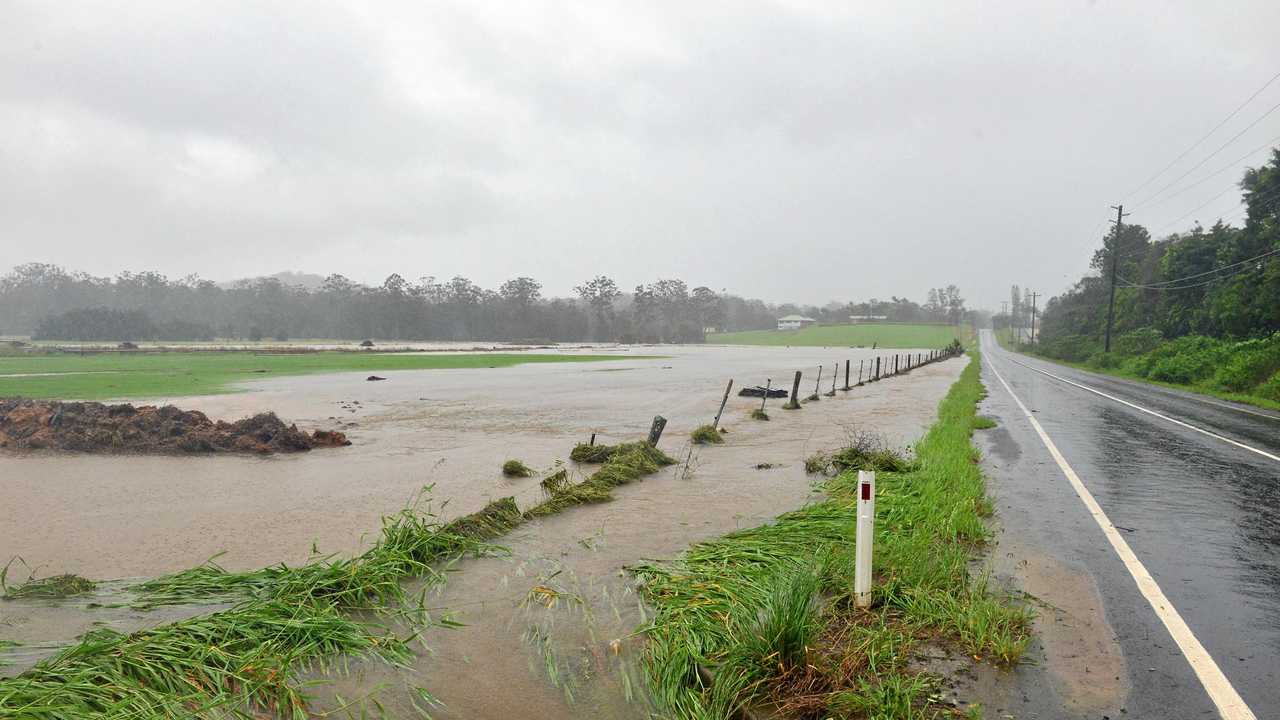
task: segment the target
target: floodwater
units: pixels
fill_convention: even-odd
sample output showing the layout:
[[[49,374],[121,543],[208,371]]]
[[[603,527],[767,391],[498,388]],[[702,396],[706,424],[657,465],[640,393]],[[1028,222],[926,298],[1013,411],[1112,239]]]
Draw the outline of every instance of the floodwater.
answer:
[[[815,451],[837,447],[852,430],[876,431],[898,446],[913,442],[935,418],[937,404],[966,363],[957,358],[785,412],[782,400],[769,400],[770,423],[747,418],[761,400],[736,397],[737,387],[766,383],[788,386],[796,368],[805,372],[800,395],[813,393],[817,366],[825,362],[821,391],[829,392],[831,364],[851,357],[855,381],[859,360],[874,357],[867,349],[676,346],[634,350],[668,357],[591,363],[539,364],[500,369],[389,371],[385,382],[366,382],[361,372],[256,380],[241,394],[176,399],[173,403],[228,420],[269,409],[304,428],[339,427],[354,441],[351,447],[269,458],[221,456],[191,458],[30,455],[0,457],[8,502],[0,511],[0,556],[19,556],[46,575],[71,571],[94,579],[151,576],[192,567],[214,555],[229,570],[305,561],[314,552],[355,553],[373,539],[381,516],[397,511],[424,485],[433,484],[433,503],[447,518],[465,514],[508,494],[526,508],[542,497],[538,477],[510,480],[499,473],[502,461],[515,457],[542,471],[565,457],[574,444],[598,432],[598,443],[642,438],[655,414],[669,420],[660,446],[682,463],[616,491],[613,503],[578,508],[525,526],[502,540],[511,555],[460,561],[431,605],[467,626],[428,632],[429,652],[406,672],[356,664],[334,683],[347,700],[378,688],[393,717],[411,708],[408,686],[423,686],[446,705],[432,714],[447,717],[636,716],[643,713],[636,641],[628,637],[646,618],[625,565],[670,557],[697,541],[766,521],[807,501],[815,478],[804,474],[803,459]],[[84,607],[34,606],[0,602],[0,637],[38,645],[69,641],[87,626]],[[728,429],[724,446],[690,447],[688,431],[712,420],[729,377],[736,382],[721,424]],[[147,621],[118,610],[100,620],[127,630]]]

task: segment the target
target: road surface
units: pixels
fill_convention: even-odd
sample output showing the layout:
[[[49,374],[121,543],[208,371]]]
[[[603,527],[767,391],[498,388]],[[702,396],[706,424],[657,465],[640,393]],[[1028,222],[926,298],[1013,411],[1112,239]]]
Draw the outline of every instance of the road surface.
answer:
[[[1001,712],[1019,718],[1280,718],[1280,414],[1183,392],[1067,368],[1002,350],[986,331],[982,337],[983,379],[989,393],[981,410],[1000,422],[983,436],[984,454],[1000,525],[996,567],[1038,599],[1042,645],[1039,667],[1019,669],[1022,690],[1009,696]]]

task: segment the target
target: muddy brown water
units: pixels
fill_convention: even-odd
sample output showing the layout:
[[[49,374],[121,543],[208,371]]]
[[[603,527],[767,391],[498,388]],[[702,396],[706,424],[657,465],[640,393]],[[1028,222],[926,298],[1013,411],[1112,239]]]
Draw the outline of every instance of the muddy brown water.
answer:
[[[873,358],[867,349],[691,347],[643,348],[669,357],[582,364],[539,364],[508,368],[387,372],[388,382],[369,383],[357,372],[253,381],[241,394],[174,399],[175,404],[227,420],[270,409],[305,428],[340,426],[355,444],[348,448],[265,458],[218,456],[193,458],[29,455],[0,457],[7,502],[0,510],[0,556],[20,556],[44,575],[71,572],[95,578],[145,577],[186,569],[222,552],[217,562],[232,570],[306,561],[316,546],[321,552],[355,553],[372,541],[381,517],[399,509],[424,485],[434,483],[433,503],[447,518],[472,512],[494,498],[513,494],[524,508],[541,498],[538,478],[506,479],[499,470],[503,460],[517,457],[535,468],[548,469],[594,431],[603,443],[642,437],[655,413],[669,419],[661,446],[682,463],[617,491],[612,503],[579,508],[525,526],[503,540],[511,555],[460,561],[430,605],[467,625],[428,633],[429,648],[408,671],[357,663],[330,681],[347,700],[375,691],[394,717],[412,709],[411,687],[423,686],[445,705],[432,714],[447,717],[630,717],[644,715],[637,640],[629,636],[647,617],[625,567],[649,558],[669,558],[694,542],[766,521],[809,500],[814,477],[804,474],[803,459],[814,451],[836,447],[852,430],[874,430],[900,446],[914,441],[935,418],[938,402],[963,369],[965,359],[943,362],[787,411],[770,399],[771,422],[752,421],[746,416],[761,401],[735,396],[741,385],[789,382],[794,369],[804,369],[801,397],[811,394],[818,364],[826,362],[822,391],[826,393],[834,360]],[[34,648],[64,644],[98,621],[127,631],[195,611],[186,608],[152,613],[66,604],[0,602],[0,636]],[[724,446],[690,447],[688,431],[711,420],[729,377],[736,383],[721,424],[729,430]],[[31,650],[1,672],[12,674],[40,654]]]

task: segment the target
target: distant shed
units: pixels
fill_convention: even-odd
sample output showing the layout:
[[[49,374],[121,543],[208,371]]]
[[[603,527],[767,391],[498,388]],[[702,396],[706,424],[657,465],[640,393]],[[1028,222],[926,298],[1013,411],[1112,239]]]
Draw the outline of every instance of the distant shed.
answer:
[[[777,330],[794,330],[809,326],[816,323],[815,319],[797,315],[789,315],[777,319]]]

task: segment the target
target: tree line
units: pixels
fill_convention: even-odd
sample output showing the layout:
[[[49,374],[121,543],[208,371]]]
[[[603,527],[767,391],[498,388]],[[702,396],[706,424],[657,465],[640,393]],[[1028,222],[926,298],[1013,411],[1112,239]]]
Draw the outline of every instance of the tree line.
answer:
[[[1145,347],[1161,340],[1193,335],[1226,340],[1261,338],[1280,332],[1280,148],[1276,148],[1265,166],[1246,170],[1239,184],[1247,211],[1241,228],[1219,221],[1207,229],[1200,225],[1156,239],[1141,225],[1125,223],[1120,231],[1111,230],[1091,257],[1091,272],[1044,306],[1040,322],[1039,344],[1042,352],[1064,359],[1084,360],[1103,349],[1111,284],[1112,260],[1116,259],[1116,285],[1113,338],[1127,337]],[[1014,287],[1015,312],[1025,313]]]
[[[899,297],[855,303],[834,301],[822,307],[785,303],[776,305],[698,286],[690,288],[684,280],[660,279],[625,291],[604,274],[576,285],[574,297],[545,297],[538,280],[519,276],[488,290],[461,276],[443,282],[428,276],[412,282],[394,273],[380,285],[365,285],[335,273],[313,288],[267,276],[224,285],[193,275],[174,280],[156,272],[125,272],[113,277],[98,277],[49,264],[27,263],[0,277],[0,334],[29,335],[36,339],[121,341],[134,340],[288,339],[292,338],[373,339],[409,341],[446,340],[544,341],[703,342],[708,332],[774,328],[779,315],[802,314],[833,325],[847,323],[850,315],[881,316],[899,322],[954,322],[965,316],[964,301],[955,285],[931,290],[924,305]]]

